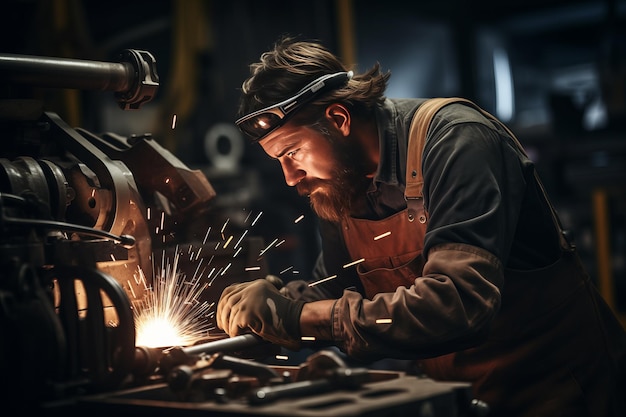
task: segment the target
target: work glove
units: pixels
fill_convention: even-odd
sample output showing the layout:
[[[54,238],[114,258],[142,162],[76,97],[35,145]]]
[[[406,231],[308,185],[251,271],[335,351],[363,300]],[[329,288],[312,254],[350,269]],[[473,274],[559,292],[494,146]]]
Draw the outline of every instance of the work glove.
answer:
[[[223,292],[218,302],[216,314],[217,326],[222,329],[231,337],[244,333],[248,329],[270,342],[294,351],[299,350],[301,346],[300,327],[300,317],[305,301],[292,300],[282,295],[279,290],[270,280],[258,279],[253,281],[229,285]]]

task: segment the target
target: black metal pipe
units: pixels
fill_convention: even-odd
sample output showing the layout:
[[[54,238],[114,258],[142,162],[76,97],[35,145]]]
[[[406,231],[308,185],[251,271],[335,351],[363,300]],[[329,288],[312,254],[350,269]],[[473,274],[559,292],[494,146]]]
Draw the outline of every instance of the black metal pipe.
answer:
[[[196,355],[205,354],[205,355],[222,352],[232,352],[258,346],[263,344],[270,343],[265,341],[256,334],[249,333],[232,337],[183,348],[183,352],[188,355]]]
[[[10,54],[1,54],[0,59],[0,78],[4,81],[26,84],[41,87],[74,88],[84,90],[119,91],[126,91],[131,87],[134,77],[133,66],[129,63],[114,63],[72,59]]]
[[[123,109],[136,109],[153,98],[158,90],[159,78],[156,69],[156,59],[147,51],[128,49],[121,53],[119,63],[75,59],[12,54],[0,54],[0,83],[21,84],[39,87],[62,88],[103,91],[112,91],[116,93],[116,98]]]

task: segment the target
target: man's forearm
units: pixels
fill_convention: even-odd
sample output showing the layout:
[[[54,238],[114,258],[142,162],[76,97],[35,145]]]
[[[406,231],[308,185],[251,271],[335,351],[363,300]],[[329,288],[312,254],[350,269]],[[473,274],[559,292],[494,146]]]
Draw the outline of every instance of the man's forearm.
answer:
[[[326,341],[332,340],[332,321],[331,323],[332,310],[335,300],[322,300],[304,304],[300,318],[301,337],[313,337],[317,340]]]

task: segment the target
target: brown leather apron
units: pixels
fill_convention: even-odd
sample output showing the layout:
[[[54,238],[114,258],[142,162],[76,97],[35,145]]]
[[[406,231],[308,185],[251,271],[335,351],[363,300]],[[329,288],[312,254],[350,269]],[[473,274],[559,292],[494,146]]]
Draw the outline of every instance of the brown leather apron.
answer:
[[[488,403],[492,409],[490,416],[615,416],[624,411],[610,410],[626,344],[624,331],[591,283],[574,250],[561,234],[563,253],[558,261],[545,268],[529,271],[505,270],[501,309],[488,339],[477,347],[419,362],[422,370],[433,379],[472,382],[475,397]],[[354,261],[362,260],[356,266],[368,299],[380,292],[394,292],[399,285],[410,287],[421,274],[424,264],[422,251],[427,219],[421,195],[422,184],[421,157],[426,133],[432,116],[440,107],[453,101],[468,102],[495,122],[493,117],[466,99],[431,99],[421,105],[413,119],[409,136],[406,197],[408,209],[382,220],[348,219],[343,225],[343,234],[349,252]],[[561,226],[553,209],[553,219],[559,231]]]

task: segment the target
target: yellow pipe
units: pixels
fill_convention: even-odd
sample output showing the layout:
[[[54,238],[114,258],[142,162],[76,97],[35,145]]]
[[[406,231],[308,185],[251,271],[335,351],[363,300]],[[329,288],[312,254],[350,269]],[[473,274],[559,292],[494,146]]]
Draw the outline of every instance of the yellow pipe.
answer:
[[[593,190],[592,198],[595,232],[597,269],[598,285],[599,291],[611,308],[615,310],[615,299],[613,278],[612,274],[611,257],[610,239],[607,191],[603,188],[597,188]]]
[[[350,68],[354,67],[356,63],[356,58],[355,35],[353,19],[354,14],[352,0],[337,0],[336,4],[337,16],[338,16],[339,52],[345,64]]]

